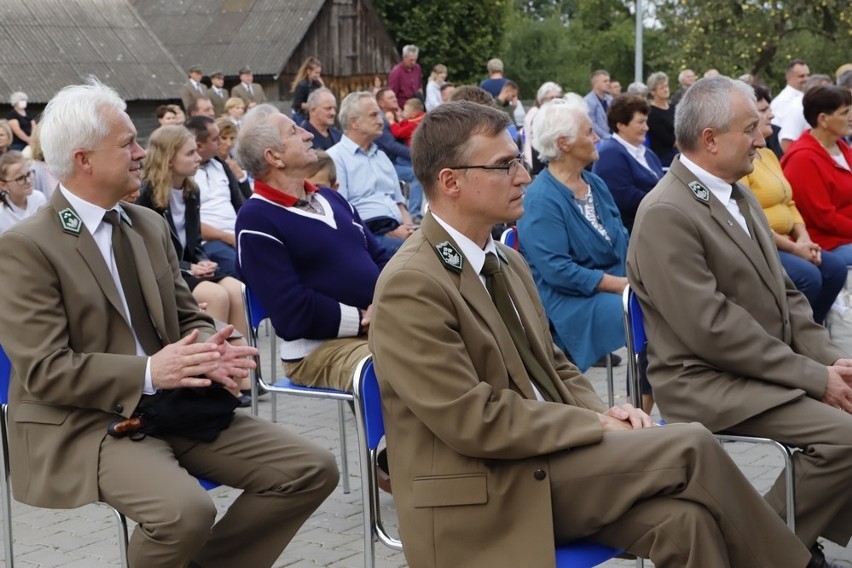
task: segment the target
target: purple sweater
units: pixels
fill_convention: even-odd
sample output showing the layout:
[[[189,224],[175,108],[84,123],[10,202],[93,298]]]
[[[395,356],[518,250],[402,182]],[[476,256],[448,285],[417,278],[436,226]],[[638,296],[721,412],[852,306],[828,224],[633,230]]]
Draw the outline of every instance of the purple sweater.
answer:
[[[280,353],[284,359],[297,359],[305,356],[325,340],[358,334],[360,322],[353,326],[351,320],[358,315],[355,308],[364,309],[372,303],[374,289],[379,272],[390,258],[366,227],[353,207],[335,191],[321,187],[317,196],[326,213],[322,216],[280,205],[256,195],[247,201],[239,211],[236,223],[238,269],[243,281],[250,287],[270,316],[277,335],[286,341]]]

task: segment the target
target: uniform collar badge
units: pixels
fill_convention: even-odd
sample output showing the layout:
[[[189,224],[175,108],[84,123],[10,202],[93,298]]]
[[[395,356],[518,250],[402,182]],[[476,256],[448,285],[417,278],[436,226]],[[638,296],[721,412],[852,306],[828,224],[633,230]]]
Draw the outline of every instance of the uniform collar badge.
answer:
[[[79,235],[83,224],[81,219],[73,209],[69,208],[66,208],[58,212],[59,219],[64,232],[75,235]]]
[[[438,256],[447,269],[448,268],[460,273],[463,267],[463,258],[460,252],[448,241],[443,241],[435,246]]]
[[[699,181],[693,181],[688,183],[689,188],[697,199],[708,204],[709,200],[709,190],[703,186]]]

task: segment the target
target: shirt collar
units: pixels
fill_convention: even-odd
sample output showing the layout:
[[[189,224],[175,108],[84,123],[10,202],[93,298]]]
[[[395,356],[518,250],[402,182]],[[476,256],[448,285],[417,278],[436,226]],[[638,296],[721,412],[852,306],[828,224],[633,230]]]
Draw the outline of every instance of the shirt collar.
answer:
[[[377,145],[373,142],[371,144],[368,151],[366,152],[355,142],[344,133],[339,143],[351,154],[357,154],[359,151],[363,154],[370,156],[374,155],[378,149]]]
[[[707,187],[716,198],[720,200],[722,204],[727,205],[731,199],[732,189],[732,184],[708,172],[696,164],[683,154],[680,154],[681,163],[692,173],[697,177],[699,181]]]
[[[646,147],[643,145],[636,146],[628,142],[617,133],[612,136],[618,142],[635,158],[640,161],[644,156],[646,152]]]
[[[105,214],[108,210],[84,200],[74,194],[60,183],[60,191],[81,219],[86,227],[90,234],[94,234],[102,222]],[[119,204],[117,204],[109,210],[116,210],[122,218],[124,215]]]
[[[485,263],[486,254],[491,253],[497,254],[497,249],[492,237],[489,235],[488,240],[484,249],[480,248],[476,243],[469,238],[458,231],[433,212],[431,212],[435,220],[443,227],[458,246],[462,254],[468,261],[472,269],[479,275]]]
[[[270,201],[285,207],[294,207],[300,204],[303,200],[299,199],[294,196],[272,187],[259,180],[255,180],[254,193]],[[304,184],[304,188],[307,196],[318,191],[318,189],[305,179]]]

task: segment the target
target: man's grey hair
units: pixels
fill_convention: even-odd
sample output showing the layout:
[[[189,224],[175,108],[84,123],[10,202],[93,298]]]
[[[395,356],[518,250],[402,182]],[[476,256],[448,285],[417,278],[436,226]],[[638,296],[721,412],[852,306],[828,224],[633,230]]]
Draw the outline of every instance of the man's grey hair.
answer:
[[[634,82],[630,83],[627,89],[627,95],[636,95],[640,96],[647,97],[649,91],[648,86],[641,82]]]
[[[502,60],[498,58],[491,58],[487,63],[487,71],[490,73],[501,72],[502,74],[504,67]]]
[[[19,91],[17,92],[13,92],[10,96],[9,101],[12,106],[14,106],[20,101],[29,99],[26,93]]]
[[[656,88],[663,84],[668,83],[669,79],[666,73],[662,72],[656,72],[648,76],[647,82],[647,87],[649,92],[653,92]]]
[[[540,104],[543,99],[551,94],[555,94],[557,97],[562,95],[563,91],[562,87],[558,84],[551,81],[549,81],[542,84],[539,88],[536,95],[536,101]]]
[[[694,75],[694,71],[690,69],[685,69],[679,73],[678,76],[678,81],[681,85],[688,74],[691,73]]]
[[[756,99],[753,88],[744,82],[735,80],[725,76],[701,78],[689,88],[681,99],[675,110],[675,133],[679,148],[683,150],[697,150],[701,133],[705,128],[713,128],[723,132],[728,130],[736,112],[731,104],[731,94],[738,92],[753,103]]]
[[[837,80],[837,86],[844,87],[852,91],[852,70],[849,70],[840,75],[840,76]]]
[[[276,107],[268,103],[258,105],[246,114],[242,120],[238,137],[236,152],[238,162],[254,179],[264,179],[269,170],[269,165],[265,159],[264,154],[267,149],[273,149],[277,151],[283,151],[284,149],[281,143],[281,133],[277,127],[268,121],[269,116],[281,113]]]
[[[417,56],[419,53],[419,48],[415,45],[411,44],[409,45],[405,45],[402,50],[402,56],[404,57],[407,55],[413,55]]]
[[[113,89],[101,83],[94,77],[89,77],[86,84],[66,86],[52,98],[43,112],[39,127],[41,147],[48,167],[60,181],[67,179],[74,171],[74,152],[80,149],[92,151],[108,136],[110,124],[105,115],[124,113],[127,104]]]
[[[331,90],[325,87],[321,87],[311,92],[308,97],[306,101],[307,106],[309,110],[313,109],[319,104],[319,100],[323,95],[328,94],[330,95],[336,100]]]
[[[558,146],[558,138],[564,138],[571,144],[577,137],[583,116],[588,116],[589,108],[581,96],[571,93],[561,99],[556,99],[543,105],[533,120],[532,146],[538,151],[542,161],[553,161],[562,154]]]
[[[367,98],[374,99],[372,93],[365,91],[358,91],[348,94],[341,102],[340,107],[338,112],[338,116],[341,127],[344,132],[348,132],[351,128],[351,119],[360,117],[361,113],[360,104],[361,100]]]
[[[820,86],[829,85],[832,83],[831,79],[828,75],[824,74],[814,74],[809,77],[804,86],[803,90],[804,94],[813,88]]]

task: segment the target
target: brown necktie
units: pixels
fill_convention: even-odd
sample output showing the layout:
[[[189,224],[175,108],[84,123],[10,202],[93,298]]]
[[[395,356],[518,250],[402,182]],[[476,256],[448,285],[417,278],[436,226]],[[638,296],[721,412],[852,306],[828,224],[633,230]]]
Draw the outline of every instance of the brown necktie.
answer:
[[[104,214],[104,221],[112,225],[112,248],[122,287],[129,312],[132,328],[140,344],[148,355],[152,355],[162,349],[162,344],[147,311],[139,282],[138,274],[134,260],[131,246],[116,210],[110,210]]]
[[[495,254],[488,252],[481,273],[485,278],[486,286],[510,334],[530,378],[544,399],[548,401],[561,401],[558,391],[547,373],[532,351],[530,344],[511,299],[500,265],[500,261]]]

